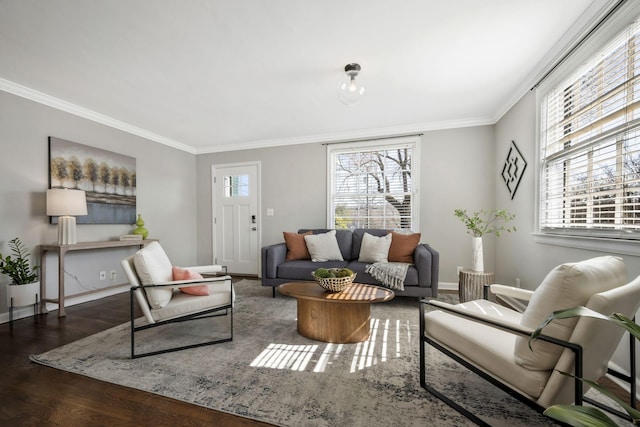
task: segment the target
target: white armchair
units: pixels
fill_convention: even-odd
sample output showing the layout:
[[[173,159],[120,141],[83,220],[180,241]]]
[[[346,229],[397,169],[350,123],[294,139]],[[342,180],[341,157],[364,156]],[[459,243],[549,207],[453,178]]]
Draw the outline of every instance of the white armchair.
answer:
[[[131,358],[146,356],[231,341],[233,337],[233,305],[235,296],[231,277],[227,275],[207,278],[201,278],[200,273],[218,273],[222,271],[222,266],[209,266],[187,267],[183,270],[198,273],[199,278],[184,280],[173,280],[174,269],[166,254],[158,242],[154,242],[120,262],[130,283],[131,339]],[[229,337],[166,349],[135,354],[135,332],[172,323],[220,316],[229,315]],[[136,326],[134,320],[134,300],[137,302],[146,320],[144,324]],[[199,295],[180,292],[181,288],[197,286],[207,286]]]
[[[484,421],[444,395],[427,383],[425,345],[431,345],[484,378],[530,406],[541,411],[553,404],[564,403],[582,404],[584,393],[589,389],[578,381],[562,375],[556,371],[574,372],[576,376],[597,380],[606,372],[608,363],[623,334],[623,330],[610,323],[584,317],[553,322],[543,330],[544,335],[529,348],[529,336],[554,311],[583,305],[606,315],[617,312],[633,317],[640,304],[640,276],[627,285],[626,267],[620,258],[607,256],[574,263],[562,264],[551,271],[534,292],[500,285],[491,285],[490,291],[530,302],[523,314],[486,300],[479,300],[453,305],[437,301],[423,301],[420,305],[420,379],[422,387],[480,425],[487,425]],[[435,310],[428,312],[427,305]]]

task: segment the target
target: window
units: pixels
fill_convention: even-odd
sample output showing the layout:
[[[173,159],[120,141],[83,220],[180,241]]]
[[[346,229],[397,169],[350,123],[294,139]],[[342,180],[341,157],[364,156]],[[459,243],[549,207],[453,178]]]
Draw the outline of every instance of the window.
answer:
[[[542,232],[609,238],[640,239],[640,23],[634,23],[603,48],[576,72],[542,96],[541,108],[541,167],[539,227]]]
[[[328,145],[329,190],[328,227],[340,229],[358,228],[417,229],[418,206],[417,189],[418,176],[417,163],[412,160],[418,158],[417,147],[418,137],[408,137],[358,143]]]
[[[247,197],[249,194],[249,175],[234,175],[232,176],[224,176],[224,193],[225,197],[229,198],[234,197]]]

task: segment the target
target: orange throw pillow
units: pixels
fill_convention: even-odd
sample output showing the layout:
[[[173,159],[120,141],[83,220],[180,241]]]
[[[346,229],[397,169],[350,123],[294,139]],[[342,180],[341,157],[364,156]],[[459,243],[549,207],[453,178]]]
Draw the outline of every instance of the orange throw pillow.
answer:
[[[413,254],[420,241],[421,233],[407,234],[392,232],[392,239],[388,259],[389,262],[393,262],[414,263]]]
[[[311,258],[304,239],[304,236],[313,234],[309,231],[302,234],[291,232],[283,232],[285,242],[287,247],[287,251],[286,260],[310,260]]]
[[[186,269],[175,266],[172,267],[173,279],[174,281],[185,280],[194,280],[201,279],[204,277],[196,272]],[[181,287],[180,291],[187,294],[199,296],[205,296],[209,295],[209,289],[207,285],[195,285],[197,286]]]

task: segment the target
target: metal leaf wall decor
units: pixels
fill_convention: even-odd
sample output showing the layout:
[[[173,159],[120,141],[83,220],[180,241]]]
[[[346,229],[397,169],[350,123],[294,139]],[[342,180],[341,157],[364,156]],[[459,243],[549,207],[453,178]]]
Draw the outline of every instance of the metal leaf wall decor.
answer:
[[[527,163],[517,147],[514,141],[511,141],[511,145],[508,152],[501,175],[511,196],[511,199],[513,199],[517,190],[527,165]]]

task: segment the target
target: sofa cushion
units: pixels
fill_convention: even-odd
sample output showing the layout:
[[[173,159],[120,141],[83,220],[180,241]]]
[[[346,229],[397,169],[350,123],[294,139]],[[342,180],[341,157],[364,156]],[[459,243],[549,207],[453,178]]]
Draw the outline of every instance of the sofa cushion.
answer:
[[[142,285],[149,285],[165,283],[173,280],[172,264],[164,251],[158,242],[153,242],[135,253],[133,259],[136,272],[141,281]],[[144,290],[149,304],[154,309],[161,308],[167,305],[171,299],[173,292],[171,288],[160,288],[154,289],[148,288]]]
[[[283,232],[284,239],[287,247],[286,261],[299,259],[306,260],[311,259],[304,237],[306,235],[310,235],[313,233],[310,231],[301,234],[290,232]]]
[[[624,285],[627,281],[627,273],[626,268],[621,258],[610,256],[602,256],[579,262],[562,264],[553,269],[534,292],[530,301],[522,316],[521,324],[526,327],[535,329],[554,311],[586,305],[592,295]],[[539,340],[533,343],[533,352],[529,347],[527,338],[522,337],[517,339],[515,351],[515,359],[517,363],[528,369],[537,370],[545,370],[552,369],[555,365],[562,352],[563,348]],[[572,318],[552,322],[544,329],[543,333],[563,340],[568,340],[579,318]]]
[[[304,236],[305,241],[313,262],[338,261],[344,261],[336,237],[336,230],[332,230],[322,234],[308,235]]]
[[[413,255],[416,248],[420,241],[421,233],[407,234],[392,232],[392,239],[388,257],[388,262],[393,262],[414,263]]]
[[[364,233],[362,240],[360,254],[359,252],[358,262],[378,263],[376,262],[387,263],[388,261],[389,251],[392,241],[391,233],[381,237],[374,236],[368,233]]]

